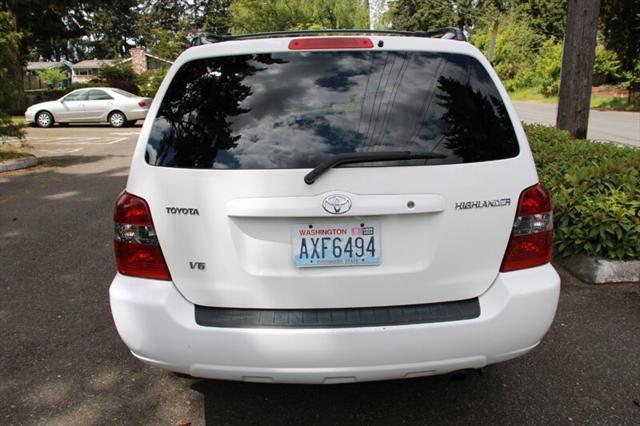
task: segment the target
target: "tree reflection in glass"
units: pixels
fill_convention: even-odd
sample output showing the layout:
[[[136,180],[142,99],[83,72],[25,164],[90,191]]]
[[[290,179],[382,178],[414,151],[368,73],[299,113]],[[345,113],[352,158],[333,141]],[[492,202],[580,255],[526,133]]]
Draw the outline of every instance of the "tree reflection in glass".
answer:
[[[214,57],[194,60],[185,64],[177,71],[162,101],[151,130],[146,155],[149,164],[167,167],[253,169],[294,168],[312,168],[329,156],[344,153],[386,151],[432,151],[448,155],[447,159],[429,161],[430,165],[497,160],[518,155],[518,143],[506,109],[489,75],[477,60],[469,56],[435,52],[369,51],[342,51],[290,52]],[[353,165],[356,167],[377,166],[425,165],[425,160]]]

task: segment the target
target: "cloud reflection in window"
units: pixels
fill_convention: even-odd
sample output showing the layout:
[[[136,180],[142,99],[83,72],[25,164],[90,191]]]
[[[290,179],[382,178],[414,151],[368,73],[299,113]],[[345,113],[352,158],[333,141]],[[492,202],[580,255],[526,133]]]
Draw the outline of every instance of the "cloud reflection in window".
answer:
[[[408,150],[435,151],[450,155],[446,160],[433,161],[429,164],[495,160],[518,155],[517,141],[505,107],[487,73],[476,60],[467,56],[419,52],[359,51],[295,52],[210,58],[188,62],[176,74],[162,102],[152,128],[147,149],[147,160],[150,164],[169,167],[266,169],[275,168],[311,168],[327,156],[347,152]]]

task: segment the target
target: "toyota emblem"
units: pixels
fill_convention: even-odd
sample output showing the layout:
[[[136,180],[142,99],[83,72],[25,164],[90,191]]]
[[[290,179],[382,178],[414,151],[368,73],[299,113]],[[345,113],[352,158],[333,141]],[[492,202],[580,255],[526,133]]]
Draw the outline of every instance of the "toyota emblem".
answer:
[[[351,200],[347,197],[343,195],[337,195],[336,194],[325,197],[322,203],[324,210],[331,214],[338,215],[343,214],[347,212],[351,209],[352,204]]]

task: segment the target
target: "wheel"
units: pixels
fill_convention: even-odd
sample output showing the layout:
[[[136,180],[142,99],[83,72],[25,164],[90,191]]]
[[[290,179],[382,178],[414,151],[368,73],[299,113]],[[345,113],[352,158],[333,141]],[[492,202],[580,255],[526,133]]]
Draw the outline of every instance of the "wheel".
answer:
[[[49,112],[45,111],[41,111],[36,115],[36,119],[35,121],[37,126],[40,127],[47,128],[52,126],[54,121],[52,116]]]
[[[125,126],[127,122],[126,117],[123,113],[118,111],[113,111],[109,116],[109,121],[112,127],[120,128]]]

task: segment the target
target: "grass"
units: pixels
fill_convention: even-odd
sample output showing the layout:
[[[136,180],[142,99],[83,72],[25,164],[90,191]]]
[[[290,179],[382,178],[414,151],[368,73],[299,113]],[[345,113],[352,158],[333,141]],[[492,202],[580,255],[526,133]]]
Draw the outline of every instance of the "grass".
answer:
[[[543,103],[553,104],[557,104],[559,98],[555,97],[546,97],[540,93],[537,88],[525,88],[523,89],[519,89],[515,91],[509,93],[511,99],[515,101],[531,101]]]
[[[8,150],[0,150],[0,162],[14,159],[23,158],[28,156],[29,155],[23,152]]]
[[[600,109],[605,110],[628,111],[640,111],[640,105],[636,104],[628,104],[626,98],[610,97],[595,97],[595,106],[593,106],[594,102],[594,99],[592,99],[592,108]]]
[[[640,105],[628,104],[625,98],[621,98],[609,96],[592,96],[590,104],[591,108],[595,109],[624,111],[640,111]],[[538,92],[538,88],[525,88],[508,93],[513,101],[530,101],[551,104],[558,104],[558,97],[556,96],[547,97]]]
[[[24,116],[12,116],[11,118],[14,124],[21,125],[21,124],[25,124],[25,120]]]

